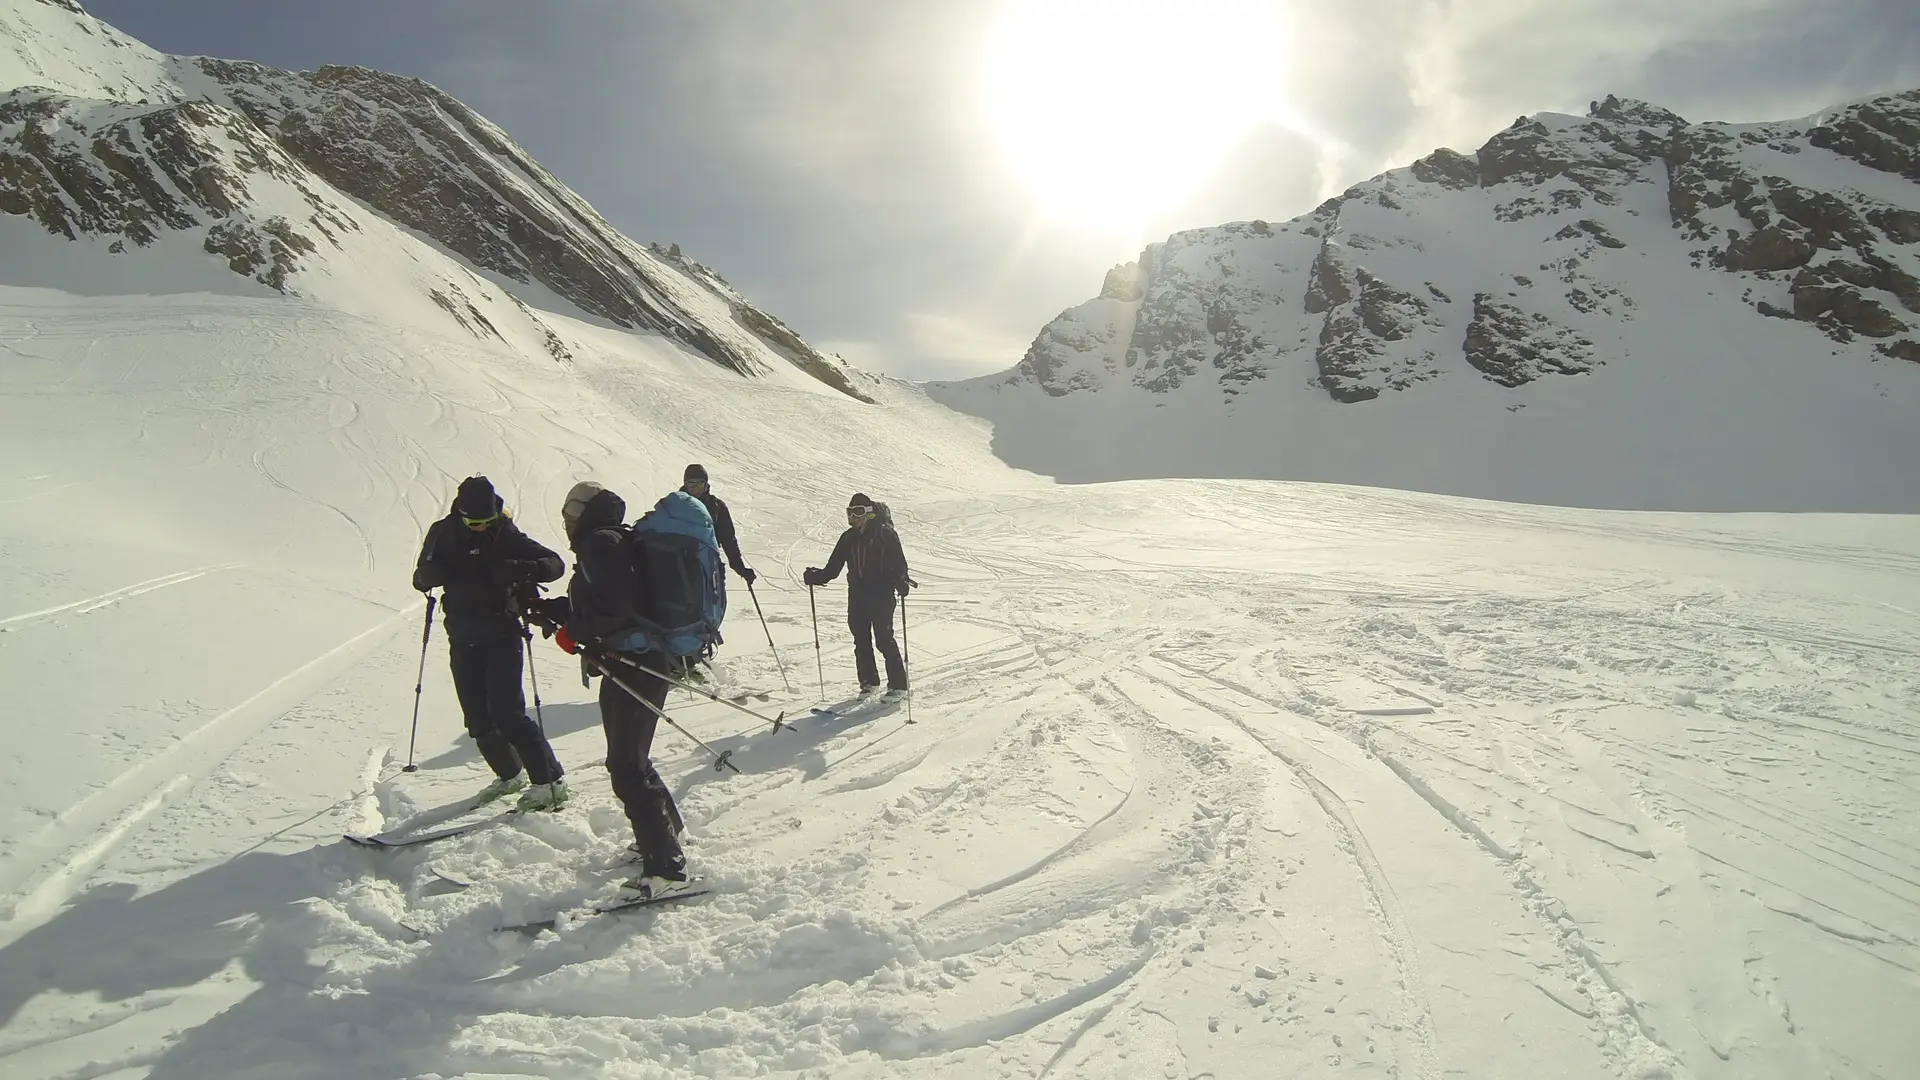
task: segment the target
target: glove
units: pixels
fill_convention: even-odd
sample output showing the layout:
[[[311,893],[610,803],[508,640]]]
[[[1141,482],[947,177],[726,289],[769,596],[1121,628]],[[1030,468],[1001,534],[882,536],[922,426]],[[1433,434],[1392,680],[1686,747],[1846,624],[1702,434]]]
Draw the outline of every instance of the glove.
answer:
[[[901,598],[905,598],[909,593],[912,587],[911,579],[902,579],[896,586],[897,593]]]
[[[810,567],[803,572],[803,581],[808,587],[817,586],[825,584],[822,569]]]
[[[747,585],[751,586],[757,579],[757,574],[751,567],[739,567],[739,573]]]

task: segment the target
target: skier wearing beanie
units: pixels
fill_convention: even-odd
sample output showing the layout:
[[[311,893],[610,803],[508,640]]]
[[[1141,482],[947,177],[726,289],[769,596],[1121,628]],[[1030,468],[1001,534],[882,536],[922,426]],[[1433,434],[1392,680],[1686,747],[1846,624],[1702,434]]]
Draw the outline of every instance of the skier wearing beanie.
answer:
[[[521,604],[537,595],[537,584],[558,579],[565,569],[560,557],[522,532],[505,511],[504,502],[485,476],[473,476],[460,483],[450,514],[429,528],[413,576],[413,587],[423,592],[443,587],[444,624],[450,645],[450,668],[467,730],[497,779],[481,793],[488,801],[532,785],[520,799],[521,809],[555,809],[567,799],[562,769],[540,727],[527,714],[521,679],[523,669]]]
[[[744,579],[750,587],[757,579],[757,573],[745,564],[740,549],[733,520],[726,503],[712,492],[707,471],[701,464],[688,464],[684,472],[682,490],[698,499],[706,507],[712,520],[717,540],[733,571]]]
[[[908,692],[907,672],[893,633],[895,595],[905,598],[911,587],[908,565],[898,535],[890,526],[878,520],[875,505],[863,492],[852,495],[847,508],[848,529],[841,535],[825,568],[807,568],[802,579],[809,587],[824,585],[834,580],[845,566],[848,571],[848,620],[855,642],[855,660],[862,695],[878,688],[880,680],[874,654],[876,647],[886,663],[887,699],[896,700]]]
[[[611,665],[642,698],[637,699],[610,678],[602,680],[598,699],[607,746],[606,763],[613,791],[622,804],[636,838],[632,847],[642,866],[640,880],[645,891],[656,897],[685,886],[687,876],[684,856],[678,837],[684,826],[671,793],[650,759],[651,746],[670,687],[666,679],[650,672],[665,672],[668,658],[662,653],[633,651],[622,646],[641,619],[638,608],[641,586],[630,547],[623,498],[592,481],[581,481],[569,493],[561,514],[576,561],[568,589],[568,615],[556,639],[562,649],[581,654],[585,675],[599,674],[601,666]]]

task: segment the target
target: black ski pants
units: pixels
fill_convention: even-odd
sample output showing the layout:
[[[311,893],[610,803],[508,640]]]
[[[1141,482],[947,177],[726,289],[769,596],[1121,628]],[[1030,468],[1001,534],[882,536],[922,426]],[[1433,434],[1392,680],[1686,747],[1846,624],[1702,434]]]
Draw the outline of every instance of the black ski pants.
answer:
[[[866,687],[880,685],[880,679],[874,655],[876,648],[885,661],[888,690],[908,690],[908,679],[901,652],[894,636],[893,627],[895,597],[891,590],[883,592],[854,591],[849,589],[848,619],[854,642],[856,667],[860,685]]]
[[[599,701],[607,747],[607,763],[612,789],[623,805],[635,835],[637,849],[649,867],[680,865],[684,858],[677,834],[684,828],[672,795],[650,760],[651,746],[659,723],[657,710],[663,710],[670,686],[666,680],[611,658],[604,662]],[[657,672],[667,672],[668,658],[661,654],[647,654],[633,658],[638,664]],[[622,682],[640,695],[640,700],[622,686]]]
[[[530,783],[549,784],[564,773],[535,719],[527,714],[522,684],[523,642],[518,637],[472,644],[450,645],[450,668],[467,730],[490,767],[502,779],[518,776],[524,764]]]

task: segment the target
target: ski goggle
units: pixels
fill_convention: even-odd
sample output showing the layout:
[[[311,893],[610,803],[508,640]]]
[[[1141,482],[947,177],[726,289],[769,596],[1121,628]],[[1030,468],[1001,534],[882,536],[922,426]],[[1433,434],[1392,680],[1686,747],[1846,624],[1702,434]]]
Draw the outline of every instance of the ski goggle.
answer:
[[[708,481],[704,480],[686,480],[683,486],[690,491],[703,491],[707,489],[709,485]]]
[[[874,516],[873,508],[869,506],[850,506],[847,510],[847,517],[850,522],[858,523]]]
[[[482,530],[491,526],[500,520],[501,514],[497,512],[489,516],[481,518],[469,517],[462,517],[466,527],[472,530]]]

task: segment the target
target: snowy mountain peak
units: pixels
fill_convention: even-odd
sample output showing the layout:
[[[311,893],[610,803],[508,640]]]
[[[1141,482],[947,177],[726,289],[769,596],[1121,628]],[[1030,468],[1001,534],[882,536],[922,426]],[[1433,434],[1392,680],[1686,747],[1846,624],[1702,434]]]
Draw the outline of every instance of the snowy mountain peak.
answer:
[[[1312,379],[1335,401],[1361,402],[1455,371],[1514,386],[1548,372],[1583,373],[1622,354],[1628,343],[1601,341],[1642,302],[1634,265],[1653,257],[1699,269],[1696,287],[1746,290],[1751,312],[1809,322],[1841,345],[1868,338],[1879,356],[1917,357],[1920,298],[1911,246],[1920,236],[1920,91],[1853,105],[1809,125],[1693,124],[1659,106],[1609,95],[1581,118],[1550,113],[1520,118],[1470,155],[1446,149],[1354,187],[1309,214],[1277,226],[1257,222],[1186,231],[1149,247],[1131,269],[1109,274],[1098,299],[1065,313],[1044,330],[1007,380],[1033,382],[1054,395],[1122,382],[1163,394],[1197,381],[1228,396],[1310,359]],[[1523,304],[1495,304],[1522,278]],[[1664,202],[1666,229],[1648,211]],[[1497,313],[1526,308],[1519,322]]]
[[[1241,222],[1174,233],[1107,277],[1098,296],[1052,320],[1008,373],[934,388],[946,403],[998,421],[1000,447],[1029,446],[1013,463],[1077,480],[1186,474],[1329,479],[1516,498],[1614,505],[1726,505],[1724,473],[1713,469],[1650,502],[1635,490],[1582,491],[1591,476],[1580,468],[1558,476],[1526,448],[1535,438],[1563,449],[1572,432],[1586,430],[1583,454],[1614,454],[1619,432],[1644,424],[1650,398],[1677,412],[1728,409],[1739,395],[1800,401],[1823,429],[1845,415],[1879,469],[1911,445],[1899,409],[1919,388],[1920,316],[1920,90],[1870,99],[1797,121],[1740,125],[1691,122],[1657,105],[1611,96],[1593,103],[1585,117],[1547,112],[1517,119],[1470,154],[1445,148],[1352,187],[1291,222]],[[1416,464],[1376,461],[1360,429],[1408,426],[1379,416],[1322,419],[1316,403],[1380,408],[1390,401],[1475,430],[1471,455]],[[1795,506],[1833,506],[1833,486],[1810,477]],[[1855,507],[1905,501],[1863,477]],[[1681,436],[1664,433],[1667,466],[1699,457]],[[1030,403],[1094,397],[1066,417]],[[1324,437],[1300,446],[1303,415],[1327,425]],[[1756,473],[1750,505],[1780,505]],[[1563,410],[1566,421],[1542,426],[1522,410]],[[1059,439],[1016,430],[1024,424],[1062,433]],[[1728,446],[1766,436],[1737,430]],[[1829,464],[1851,471],[1851,450]]]
[[[547,307],[673,338],[724,368],[749,376],[790,365],[850,396],[864,398],[845,366],[827,358],[712,275],[695,272],[626,238],[498,128],[454,98],[421,80],[353,67],[330,66],[299,74],[246,62],[165,57],[115,34],[72,4],[50,9],[42,0],[0,0],[0,21],[13,39],[11,52],[0,52],[0,86],[16,86],[0,103],[0,213],[26,216],[63,241],[94,240],[116,258],[175,234],[190,237],[234,271],[276,290],[342,300],[368,287],[336,280],[364,274],[348,251],[376,214],[380,241],[418,248],[420,238],[494,280],[492,286],[457,269],[407,290],[442,309],[466,331],[505,340],[507,333],[464,297],[487,292],[556,359],[566,360],[567,348],[532,310]]]

